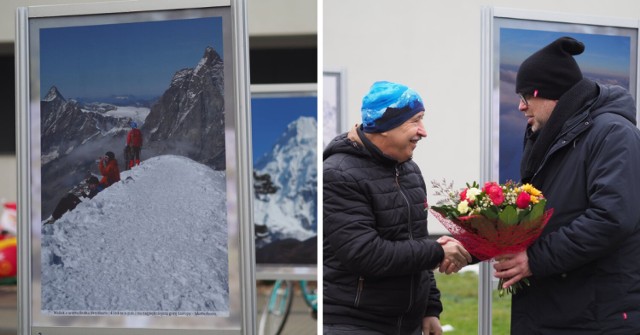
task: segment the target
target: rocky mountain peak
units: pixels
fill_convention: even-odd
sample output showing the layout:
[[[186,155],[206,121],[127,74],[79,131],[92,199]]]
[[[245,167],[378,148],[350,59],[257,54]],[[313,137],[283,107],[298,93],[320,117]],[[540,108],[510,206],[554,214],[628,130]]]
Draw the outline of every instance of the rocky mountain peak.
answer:
[[[212,47],[208,46],[205,50],[203,57],[204,61],[205,59],[206,64],[211,64],[213,63],[221,60],[220,56]]]
[[[56,86],[52,86],[46,95],[43,100],[44,101],[50,102],[56,100],[62,100],[64,103],[66,100],[59,91]]]
[[[188,68],[177,71],[173,77],[170,86],[151,109],[142,128],[144,135],[150,142],[163,142],[163,152],[186,156],[219,170],[225,170],[225,156],[224,131],[219,131],[224,128],[224,64],[217,52],[208,46],[195,68]],[[180,143],[190,143],[187,147]]]

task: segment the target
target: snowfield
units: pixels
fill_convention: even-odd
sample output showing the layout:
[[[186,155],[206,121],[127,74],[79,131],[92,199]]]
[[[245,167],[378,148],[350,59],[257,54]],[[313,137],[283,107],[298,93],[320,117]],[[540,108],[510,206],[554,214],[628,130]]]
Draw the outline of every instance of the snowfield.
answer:
[[[184,157],[167,155],[151,158],[129,171],[121,172],[121,181],[102,191],[92,199],[85,199],[73,211],[68,212],[53,224],[44,225],[42,231],[42,313],[57,315],[176,315],[206,315],[229,316],[229,274],[226,196],[226,177],[224,172],[218,171]]]

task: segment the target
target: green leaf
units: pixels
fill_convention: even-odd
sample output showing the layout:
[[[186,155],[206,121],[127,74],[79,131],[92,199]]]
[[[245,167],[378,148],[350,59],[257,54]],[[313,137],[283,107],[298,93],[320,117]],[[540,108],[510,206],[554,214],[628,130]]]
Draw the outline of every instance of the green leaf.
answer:
[[[525,219],[525,221],[532,221],[536,220],[542,215],[543,215],[546,204],[546,200],[545,199],[541,199],[538,203],[534,205],[529,214]]]
[[[482,215],[490,219],[490,220],[494,220],[498,219],[498,212],[496,207],[494,206],[484,209],[481,211],[481,215]]]
[[[462,221],[463,228],[464,228],[482,237],[495,236],[498,234],[497,228],[494,222],[485,217],[481,215],[473,215],[468,217]]]
[[[503,211],[499,213],[498,218],[501,222],[507,225],[513,225],[518,223],[518,215],[516,210],[515,207],[511,206],[506,206],[503,210]]]
[[[444,217],[450,219],[456,219],[458,218],[460,214],[457,209],[456,207],[449,205],[443,205],[441,206],[431,206],[430,208],[434,211],[440,214]]]
[[[517,210],[518,214],[518,222],[522,222],[525,218],[530,212],[531,211],[525,210]]]

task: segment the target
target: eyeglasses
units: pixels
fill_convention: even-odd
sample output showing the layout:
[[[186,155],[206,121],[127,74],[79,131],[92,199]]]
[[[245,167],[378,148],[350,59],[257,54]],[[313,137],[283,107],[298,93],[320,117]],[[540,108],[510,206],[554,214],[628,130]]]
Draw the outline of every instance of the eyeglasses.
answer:
[[[529,105],[529,103],[527,99],[524,94],[518,93],[518,95],[521,101],[524,105],[528,107]]]
[[[529,102],[527,98],[524,94],[520,93],[518,93],[518,95],[522,103],[527,107],[529,106]],[[530,100],[533,97],[537,97],[538,95],[538,91],[537,89],[533,91],[533,94],[527,94],[529,97]]]

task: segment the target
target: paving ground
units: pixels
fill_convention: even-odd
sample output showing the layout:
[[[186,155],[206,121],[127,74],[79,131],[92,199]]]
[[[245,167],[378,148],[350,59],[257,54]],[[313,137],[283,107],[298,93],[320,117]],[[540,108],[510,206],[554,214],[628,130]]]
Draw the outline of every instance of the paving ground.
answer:
[[[293,291],[295,292],[292,307],[289,316],[281,333],[281,335],[310,335],[317,334],[317,321],[311,316],[311,310],[304,301],[304,299],[298,288]],[[260,285],[260,281],[257,287],[257,302],[258,310],[256,320],[259,324],[261,314],[266,303],[266,298],[270,292],[270,286],[266,285]]]
[[[286,324],[281,335],[310,335],[317,334],[317,321],[311,317],[310,309],[305,303],[298,289],[296,292],[291,311]],[[17,335],[17,290],[16,286],[0,286],[0,335]],[[257,322],[259,322],[260,313],[265,304],[265,298],[269,291],[269,286],[259,284],[257,288],[257,295],[258,311]]]
[[[0,286],[0,335],[17,335],[17,288],[14,284],[10,286]]]

